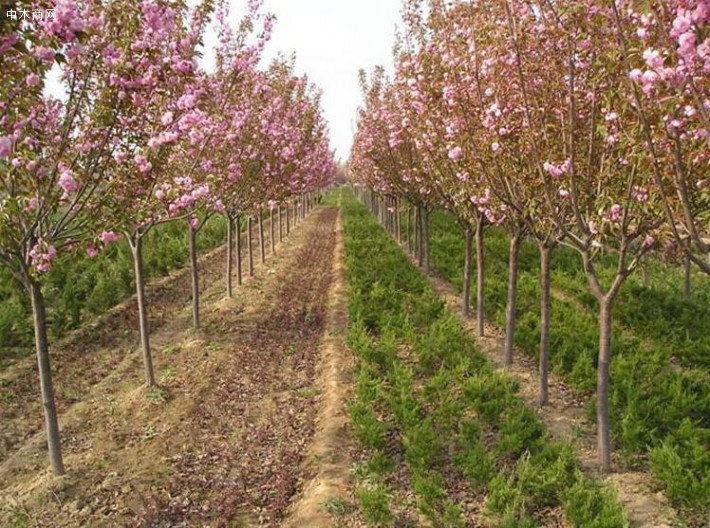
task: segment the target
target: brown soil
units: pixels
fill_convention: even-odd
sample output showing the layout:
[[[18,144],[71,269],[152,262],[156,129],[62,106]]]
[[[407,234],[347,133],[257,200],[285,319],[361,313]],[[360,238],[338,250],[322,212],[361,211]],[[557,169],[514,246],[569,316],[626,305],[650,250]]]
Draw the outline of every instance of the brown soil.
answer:
[[[479,347],[497,367],[518,379],[520,383],[520,394],[530,406],[536,408],[539,416],[550,432],[555,436],[571,443],[576,447],[584,470],[590,475],[599,476],[597,469],[595,426],[588,420],[583,401],[567,384],[553,373],[549,373],[549,404],[541,408],[537,402],[539,379],[537,362],[516,349],[514,364],[509,367],[503,367],[502,360],[505,336],[501,330],[489,323],[485,324],[485,337],[478,336],[475,309],[468,319],[463,317],[461,297],[452,285],[432,272],[429,277],[436,293],[444,299],[449,310],[458,316],[470,335],[475,336]],[[647,473],[622,470],[603,478],[616,489],[620,501],[625,507],[632,526],[640,528],[668,528],[679,525],[677,518],[662,493],[653,492],[652,478]],[[410,254],[410,260],[417,266],[416,261]],[[616,467],[622,467],[617,459]]]
[[[333,275],[334,279],[329,298],[324,335],[321,347],[321,360],[316,387],[322,387],[314,437],[301,467],[304,482],[301,486],[302,491],[289,509],[291,513],[283,526],[293,528],[329,526],[332,518],[338,516],[342,502],[351,484],[349,449],[353,444],[349,429],[349,419],[345,404],[352,396],[352,358],[344,342],[348,316],[345,283],[344,255],[341,216],[339,215],[336,227],[337,238],[333,264]]]
[[[331,285],[337,209],[319,209],[297,229],[265,266],[257,265],[256,275],[235,290],[235,300],[224,300],[222,283],[205,289],[203,300],[203,328],[196,332],[190,328],[191,318],[184,302],[170,301],[162,308],[166,323],[152,331],[154,359],[161,386],[149,392],[142,384],[142,366],[137,353],[126,354],[125,342],[115,350],[104,345],[115,360],[89,369],[100,380],[88,387],[72,405],[64,403],[60,420],[68,475],[58,478],[49,473],[41,432],[28,440],[0,465],[0,526],[278,526],[299,486],[298,473],[314,432],[318,394],[314,387],[319,344],[326,322],[328,292]],[[222,265],[215,264],[215,277],[222,277]]]

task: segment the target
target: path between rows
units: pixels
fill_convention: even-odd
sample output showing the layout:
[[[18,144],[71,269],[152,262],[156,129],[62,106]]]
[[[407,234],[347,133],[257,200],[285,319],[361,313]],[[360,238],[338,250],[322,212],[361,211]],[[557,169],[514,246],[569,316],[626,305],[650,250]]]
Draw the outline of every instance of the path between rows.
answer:
[[[449,282],[432,272],[428,277],[436,293],[445,300],[447,308],[451,313],[457,316],[470,335],[475,338],[480,349],[499,370],[504,370],[520,381],[520,394],[532,408],[536,409],[540,418],[553,435],[576,446],[584,472],[598,477],[596,451],[596,435],[594,425],[587,419],[584,403],[566,383],[553,373],[549,373],[549,404],[541,408],[537,402],[539,383],[537,362],[516,348],[514,364],[504,368],[502,360],[505,336],[499,328],[486,321],[483,338],[477,334],[475,306],[469,318],[463,317],[461,296]],[[650,475],[644,472],[618,471],[603,478],[616,489],[619,500],[626,508],[631,525],[636,528],[670,528],[679,524],[676,516],[662,492],[654,491]],[[418,262],[407,250],[406,243],[400,246],[414,265],[418,267]]]
[[[45,450],[39,441],[0,464],[0,525],[49,526],[146,526],[165,527],[212,526],[280,526],[301,486],[307,503],[313,475],[327,479],[326,466],[318,463],[309,471],[307,462],[319,460],[319,439],[329,438],[323,419],[316,419],[320,408],[337,407],[341,397],[327,388],[322,396],[317,385],[325,379],[339,384],[326,338],[320,375],[317,368],[321,359],[320,344],[326,329],[334,331],[343,323],[343,312],[327,317],[335,264],[337,208],[322,208],[307,218],[266,266],[258,266],[254,277],[235,290],[235,300],[224,299],[222,284],[208,288],[203,298],[203,328],[196,332],[191,329],[189,308],[172,313],[169,321],[152,336],[160,388],[148,391],[142,384],[142,366],[136,354],[127,355],[103,380],[93,386],[84,398],[65,409],[60,418],[68,474],[60,479],[48,473]],[[301,515],[305,511],[298,501],[292,515]]]

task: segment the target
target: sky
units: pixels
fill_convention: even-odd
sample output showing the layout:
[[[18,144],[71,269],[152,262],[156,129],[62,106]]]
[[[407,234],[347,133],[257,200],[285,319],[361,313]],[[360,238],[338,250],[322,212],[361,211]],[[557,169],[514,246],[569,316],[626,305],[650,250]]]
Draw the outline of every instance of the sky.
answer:
[[[273,13],[278,17],[272,38],[264,55],[267,60],[281,52],[287,56],[296,52],[296,69],[299,74],[305,74],[323,90],[322,104],[331,134],[331,145],[336,151],[336,157],[345,161],[349,156],[354,131],[356,111],[361,102],[358,72],[361,68],[370,73],[376,65],[383,65],[388,71],[392,71],[392,47],[394,43],[395,26],[400,22],[400,0],[264,0],[264,11]],[[241,18],[244,11],[245,0],[232,0],[233,9],[232,16]]]

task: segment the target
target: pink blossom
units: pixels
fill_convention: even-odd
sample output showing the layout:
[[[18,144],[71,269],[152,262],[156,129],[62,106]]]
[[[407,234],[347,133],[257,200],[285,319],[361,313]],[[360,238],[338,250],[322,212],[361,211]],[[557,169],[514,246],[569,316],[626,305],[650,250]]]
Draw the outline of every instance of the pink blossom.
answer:
[[[166,126],[170,125],[173,121],[174,117],[173,112],[167,111],[169,112],[164,113],[161,119],[161,123],[165,126]]]
[[[116,242],[120,240],[121,236],[120,234],[112,231],[103,231],[99,237],[102,243],[106,245]]]
[[[76,181],[72,172],[68,168],[61,173],[58,181],[58,185],[63,189],[65,193],[70,194],[75,192],[80,189],[80,184]]]
[[[567,189],[563,188],[562,187],[559,191],[559,196],[563,198],[564,198],[568,197],[570,193]]]
[[[643,74],[643,72],[639,69],[638,68],[631,70],[629,73],[629,78],[633,80],[633,81],[640,82],[642,78]]]
[[[456,161],[460,160],[462,158],[463,152],[461,148],[457,146],[448,151],[448,155],[451,160]]]
[[[647,235],[646,236],[644,242],[644,246],[649,247],[653,246],[655,243],[655,238],[649,234]]]
[[[39,85],[41,81],[40,76],[35,73],[31,73],[26,77],[25,81],[28,87],[35,87]]]
[[[7,136],[0,136],[0,157],[9,157],[12,151],[13,142],[11,137]]]
[[[496,142],[494,142],[491,147],[491,148],[493,152],[497,152],[499,151],[501,147],[500,143]]]
[[[198,229],[200,225],[200,221],[198,217],[193,215],[189,219],[189,223],[191,227],[194,231]]]
[[[613,204],[610,210],[610,217],[611,221],[616,222],[620,220],[622,212],[622,208],[620,204]]]
[[[86,249],[86,253],[90,258],[94,258],[98,256],[99,252],[93,245],[89,245]]]
[[[644,51],[643,56],[646,63],[650,68],[655,69],[661,68],[663,66],[664,62],[663,58],[657,50],[649,48]]]

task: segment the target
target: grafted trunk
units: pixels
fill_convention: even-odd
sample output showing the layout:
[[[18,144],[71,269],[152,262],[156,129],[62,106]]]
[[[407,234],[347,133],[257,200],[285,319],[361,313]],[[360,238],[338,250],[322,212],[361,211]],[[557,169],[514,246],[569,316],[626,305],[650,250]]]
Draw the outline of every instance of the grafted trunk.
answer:
[[[506,312],[506,330],[504,350],[504,365],[508,366],[512,365],[513,359],[514,335],[515,330],[516,314],[517,289],[519,262],[519,254],[521,239],[521,235],[515,233],[510,242],[508,280],[508,286]]]
[[[35,340],[39,377],[49,456],[52,469],[55,475],[63,475],[65,471],[63,462],[57,412],[51,370],[49,351],[49,344],[47,332],[47,324],[45,300],[40,285],[33,280],[28,278],[26,282],[30,294],[33,316]]]
[[[546,405],[548,402],[548,383],[549,361],[550,333],[551,311],[551,282],[550,278],[551,262],[551,254],[552,248],[541,243],[539,245],[541,273],[540,278],[541,300],[541,327],[540,342],[539,365],[539,378],[540,382],[539,393],[539,401],[540,405]]]
[[[197,258],[196,235],[196,230],[188,223],[188,230],[191,274],[193,328],[198,329],[200,325],[199,298],[199,275]]]
[[[147,386],[155,386],[155,381],[149,335],[149,326],[145,293],[145,284],[143,250],[143,239],[141,235],[137,235],[134,237],[128,237],[130,247],[131,247],[134,264],[135,281],[139,314],[139,325],[141,341],[141,346],[146,380]]]
[[[484,336],[484,261],[484,224],[481,218],[476,225],[476,252],[477,274],[477,328],[479,336]]]
[[[228,216],[227,219],[227,255],[226,286],[227,298],[233,298],[233,285],[232,281],[233,263],[233,250],[234,222],[232,218]]]
[[[597,416],[598,456],[601,473],[608,473],[611,468],[611,453],[610,430],[608,400],[609,396],[609,371],[611,356],[612,334],[612,300],[607,297],[599,300],[599,327],[600,331],[599,342],[599,354],[597,372]]]
[[[242,255],[242,246],[241,219],[241,215],[238,215],[236,219],[236,224],[237,228],[236,233],[237,249],[236,253],[237,257],[237,270],[238,284],[242,286],[243,280]]]
[[[473,230],[470,224],[466,224],[465,231],[465,241],[466,241],[463,279],[462,310],[464,317],[469,317],[470,313],[471,284],[473,268]]]
[[[249,275],[253,277],[254,271],[253,245],[252,235],[253,225],[253,217],[250,215],[248,218],[247,235],[248,257],[248,267]]]
[[[258,212],[258,227],[259,233],[260,255],[262,264],[265,263],[266,256],[265,249],[265,242],[263,224],[263,215],[261,209]]]

